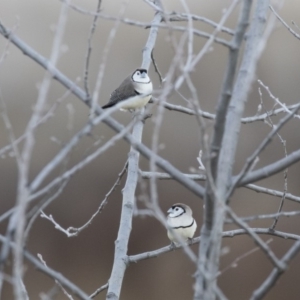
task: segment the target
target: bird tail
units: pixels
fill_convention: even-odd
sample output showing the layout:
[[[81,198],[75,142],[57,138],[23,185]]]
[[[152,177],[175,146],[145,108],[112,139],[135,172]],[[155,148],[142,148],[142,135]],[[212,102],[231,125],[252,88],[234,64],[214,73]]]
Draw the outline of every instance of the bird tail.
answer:
[[[106,105],[102,106],[102,109],[104,109],[114,106],[114,103],[107,103]]]

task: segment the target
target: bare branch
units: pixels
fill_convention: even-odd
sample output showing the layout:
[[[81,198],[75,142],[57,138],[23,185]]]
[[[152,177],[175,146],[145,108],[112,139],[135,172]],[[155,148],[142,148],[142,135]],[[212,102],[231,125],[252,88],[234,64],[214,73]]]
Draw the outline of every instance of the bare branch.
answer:
[[[268,194],[273,196],[282,198],[284,196],[284,192],[282,192],[275,190],[267,188],[252,184],[248,184],[243,186],[244,187],[253,190],[259,193],[263,193]],[[285,198],[296,202],[300,203],[300,197],[294,195],[290,193],[286,193],[285,196]]]
[[[255,191],[259,193],[262,193],[282,198],[284,194],[283,192],[252,184],[245,184],[247,185],[240,184],[239,187],[242,187],[250,189]],[[154,175],[152,172],[139,171],[142,178],[147,179],[152,178],[150,177],[154,176],[158,179],[163,180],[174,180],[169,174],[165,173],[160,173],[156,172]],[[185,176],[193,180],[198,181],[206,181],[206,175],[200,174],[182,174]],[[294,195],[290,193],[286,193],[285,195],[286,199],[287,199],[300,203],[300,197]]]
[[[52,215],[46,215],[42,210],[41,213],[41,218],[45,218],[54,224],[55,228],[64,233],[68,236],[66,237],[72,237],[76,236],[83,230],[89,226],[97,215],[101,213],[108,201],[109,197],[119,184],[125,172],[126,172],[128,163],[126,162],[122,170],[118,175],[118,177],[116,181],[113,185],[111,189],[109,191],[105,196],[105,197],[102,201],[97,210],[90,218],[85,224],[78,228],[72,227],[65,229],[57,223],[54,219]]]
[[[225,215],[225,206],[227,190],[231,182],[232,170],[241,124],[241,120],[249,91],[255,75],[256,67],[257,62],[266,44],[266,38],[263,36],[266,22],[266,18],[268,10],[268,0],[263,0],[256,3],[254,15],[248,34],[244,53],[239,73],[235,83],[232,96],[230,100],[230,110],[226,113],[228,105],[225,105],[226,121],[225,120],[224,134],[220,134],[218,142],[222,146],[215,170],[216,181],[215,186],[215,190],[210,189],[209,194],[210,201],[205,201],[205,219],[202,234],[207,238],[200,244],[198,267],[195,287],[194,300],[203,299],[215,299],[216,276],[218,272],[218,268],[221,248],[221,241],[220,237],[222,232]],[[241,15],[240,26],[244,25],[244,21],[248,19],[251,0],[245,0]],[[203,272],[208,273],[210,277],[209,281],[203,276]],[[232,78],[229,82],[233,82]]]
[[[119,300],[123,280],[126,268],[127,268],[127,263],[126,259],[129,239],[131,231],[136,188],[138,179],[139,161],[139,152],[135,150],[133,145],[130,150],[128,161],[128,174],[125,186],[123,192],[122,210],[119,229],[117,238],[115,245],[114,260],[111,275],[109,279],[109,284],[106,299],[115,300]],[[145,47],[143,50],[143,55],[142,68],[148,69],[151,63],[151,53],[154,47],[158,31],[158,27],[153,27],[150,31],[148,39]],[[137,114],[135,118],[135,123],[132,134],[139,143],[142,138],[143,126],[144,124]],[[154,18],[152,23],[156,24],[161,23],[162,15],[158,13]],[[143,114],[144,110],[143,108],[139,114]]]
[[[213,32],[209,37],[208,41],[205,44],[199,53],[194,57],[192,62],[184,69],[181,76],[176,80],[175,87],[178,90],[182,84],[185,78],[186,74],[192,70],[207,52],[213,42],[216,41],[216,36],[218,32],[219,32],[230,15],[236,6],[238,4],[239,0],[234,0],[223,15],[218,25]]]
[[[235,259],[233,259],[235,260],[219,272],[219,277],[223,275],[224,275],[225,271],[226,272],[232,268],[236,268],[239,262],[245,258],[249,256],[255,252],[256,252],[261,249],[258,247],[256,247],[248,251]],[[268,244],[273,240],[271,239],[267,241],[266,240],[266,244]]]
[[[102,61],[99,67],[98,76],[97,74],[96,82],[91,101],[90,119],[93,119],[96,115],[96,110],[98,106],[99,90],[100,92],[101,87],[107,60],[110,48],[111,48],[113,42],[120,24],[120,20],[116,20],[114,27],[111,29],[105,46],[103,50]],[[121,17],[125,12],[126,4],[125,0],[121,8],[119,13]]]
[[[273,128],[265,138],[256,149],[251,156],[247,158],[247,160],[240,173],[236,176],[235,177],[234,182],[228,190],[226,198],[228,199],[236,186],[238,186],[239,182],[241,182],[243,178],[247,175],[250,168],[253,164],[254,161],[258,156],[265,148],[271,141],[275,134],[277,134],[280,129],[296,114],[300,107],[300,102],[293,110],[293,111],[280,120],[280,122],[275,126],[273,126]]]
[[[31,254],[27,251],[22,252],[25,258],[30,262],[40,271],[47,275],[51,278],[58,281],[64,287],[70,290],[75,295],[80,299],[84,300],[88,300],[90,299],[88,295],[79,288],[60,273],[56,271],[55,271],[49,267],[45,267],[42,263]],[[0,239],[2,243],[6,243],[6,239],[4,236],[0,235]],[[16,245],[16,244],[10,241],[9,246],[15,249]]]
[[[28,213],[30,214],[28,215],[33,214],[30,218],[30,220],[29,220],[25,230],[24,235],[25,245],[26,243],[29,235],[30,229],[31,231],[32,226],[36,219],[39,215],[41,210],[45,209],[48,205],[62,193],[64,189],[67,184],[67,181],[63,181],[55,193],[49,197],[48,197],[40,202],[38,206],[32,209],[34,212]]]
[[[276,282],[284,272],[285,270],[280,269],[278,268],[274,268],[273,270],[267,278],[260,287],[256,290],[255,290],[250,299],[251,300],[256,300],[263,299],[264,297],[274,285]],[[288,250],[284,256],[281,261],[282,264],[286,265],[297,255],[300,250],[300,240],[296,241],[293,246]]]
[[[159,23],[155,24],[142,22],[125,18],[120,18],[109,15],[104,14],[86,10],[78,6],[73,4],[69,4],[70,8],[71,8],[80,13],[97,17],[108,20],[119,21],[125,24],[144,28],[148,29],[149,28],[158,27],[164,29],[170,29],[170,25],[163,24]],[[220,31],[228,33],[233,35],[233,30],[230,29],[220,25],[206,18],[190,14],[193,20],[200,20],[211,25],[216,28],[217,26],[220,27]],[[147,1],[147,3],[151,5],[157,12],[161,12],[164,15],[162,20],[169,21],[180,21],[174,19],[174,13],[167,13],[163,10],[157,7],[153,2]],[[212,36],[208,33],[192,28],[192,31],[196,36],[203,37],[208,39]],[[215,37],[214,42],[218,43],[227,47],[230,47],[230,44],[226,40],[221,38]],[[172,25],[172,30],[184,32],[188,30],[186,27]],[[188,14],[181,14],[179,17],[180,20],[187,19]],[[60,1],[64,2],[67,0],[62,0]]]
[[[294,164],[300,160],[300,150],[297,150],[288,155],[288,156],[281,159],[273,163],[259,169],[252,171],[241,180],[240,185],[241,186],[258,181],[262,179],[270,177],[275,174],[281,171]],[[233,177],[233,180],[235,180],[235,177]]]
[[[200,16],[192,14],[183,13],[179,14],[174,13],[170,15],[169,20],[170,21],[186,21],[189,19],[187,18],[192,18],[192,20],[197,21],[201,21],[210,25],[215,28],[216,28],[220,25],[219,24],[207,18]],[[223,26],[220,30],[222,32],[229,33],[227,34],[233,35],[235,34],[234,30],[231,29]]]
[[[279,113],[286,112],[295,108],[298,104],[294,104],[292,105],[291,105],[271,110],[259,115],[257,115],[241,118],[241,123],[246,124],[255,122],[260,121],[264,121],[269,117],[278,115]],[[204,111],[200,110],[196,111],[193,109],[179,105],[172,104],[165,101],[162,105],[167,109],[171,111],[175,111],[190,115],[194,115],[198,114],[204,118],[207,119],[211,120],[215,120],[216,116],[217,115]],[[156,103],[156,102],[160,101],[156,98],[152,97],[152,102]]]
[[[60,282],[56,279],[55,280],[55,281],[58,286],[63,292],[66,296],[68,298],[71,300],[74,300],[72,296],[66,291]],[[37,255],[41,262],[45,267],[45,268],[49,268],[48,267],[45,260],[43,258],[41,254],[37,254]]]
[[[211,146],[210,161],[209,163],[212,180],[208,181],[206,187],[206,193],[204,199],[205,206],[204,217],[204,222],[201,230],[203,238],[199,250],[197,271],[196,282],[194,292],[194,300],[199,299],[203,296],[213,298],[214,291],[216,285],[213,281],[209,280],[210,284],[206,285],[207,278],[203,277],[203,272],[208,272],[211,277],[215,277],[216,267],[215,265],[215,270],[209,270],[206,265],[208,262],[207,257],[209,244],[212,239],[210,235],[212,228],[215,210],[215,204],[213,200],[215,197],[215,184],[217,168],[219,157],[219,153],[224,131],[225,118],[228,105],[231,98],[231,93],[233,86],[234,79],[240,46],[242,42],[248,23],[251,5],[251,1],[245,1],[242,6],[236,32],[231,42],[231,46],[229,50],[229,57],[221,94],[219,97],[216,118],[215,129],[213,135]],[[205,288],[208,291],[204,291]],[[217,262],[218,259],[214,261]]]
[[[107,289],[108,289],[108,283],[105,284],[96,290],[95,292],[90,295],[91,300],[92,299],[95,298],[98,294]]]
[[[292,113],[292,112],[288,106],[280,101],[279,98],[278,98],[271,93],[273,92],[271,92],[269,87],[264,84],[261,80],[258,80],[258,83],[266,90],[270,97],[270,98],[274,100],[275,104],[277,104],[286,112],[290,114]],[[300,117],[299,115],[294,114],[294,117],[299,119]]]
[[[28,202],[29,193],[28,186],[30,165],[35,143],[35,129],[42,115],[45,106],[47,102],[47,96],[51,83],[52,79],[49,73],[46,72],[43,79],[39,92],[37,101],[30,119],[25,130],[26,139],[25,139],[20,161],[18,161],[18,182],[16,208],[14,214],[10,217],[13,221],[17,220],[14,230],[14,238],[17,246],[13,250],[14,261],[13,268],[13,274],[15,281],[13,288],[14,294],[16,299],[25,299],[24,291],[22,282],[23,274],[23,257],[22,252],[24,244],[25,215]],[[62,5],[57,26],[56,33],[54,37],[48,68],[51,70],[56,65],[60,53],[60,49],[64,33],[67,17],[68,8],[67,5]]]
[[[46,186],[29,197],[29,201],[31,201],[43,195],[57,185],[58,185],[63,181],[70,178],[72,176],[87,165],[93,161],[93,160],[106,151],[115,144],[115,142],[122,138],[130,129],[131,129],[132,125],[131,123],[130,125],[126,127],[119,133],[114,136],[107,142],[101,147],[100,147],[91,154],[70,169],[66,171],[66,172],[54,179]]]
[[[92,48],[92,38],[94,34],[95,31],[98,18],[98,16],[96,15],[93,20],[90,31],[88,39],[88,45],[87,49],[85,65],[84,70],[84,86],[87,97],[88,98],[90,98],[89,87],[88,83],[89,67],[90,60]],[[98,14],[100,11],[102,0],[98,0],[97,11]]]
[[[300,35],[295,32],[287,23],[283,20],[275,10],[272,5],[269,5],[270,8],[274,14],[279,20],[288,30],[291,33],[298,39],[300,39]]]
[[[49,68],[47,59],[42,56],[17,37],[11,32],[4,27],[0,21],[0,34],[1,34],[8,39],[15,45],[24,53],[50,72],[54,78],[58,80],[64,86],[72,91],[72,93],[89,106],[89,100],[86,96],[85,92],[78,86],[69,79],[57,69],[53,67],[50,70]],[[194,183],[190,180],[183,176],[182,173],[166,160],[155,154],[155,162],[157,165],[159,167],[170,174],[172,174],[173,178],[179,182],[188,189],[201,198],[204,194],[204,189],[199,185]],[[131,144],[136,149],[144,156],[149,159],[154,155],[152,151],[147,147],[138,141],[130,134],[125,134],[124,140]],[[115,131],[118,132],[124,130],[124,126],[119,123],[115,120],[107,115],[103,121],[106,124]],[[98,106],[96,112],[98,115],[103,114],[103,110]],[[150,64],[151,58],[146,62]]]
[[[274,253],[269,247],[248,225],[248,224],[243,221],[228,207],[226,207],[226,210],[229,215],[233,220],[234,222],[247,231],[248,234],[252,237],[255,242],[265,253],[269,259],[278,269],[283,270],[286,268],[286,265],[284,264],[279,260],[277,258]]]
[[[161,74],[156,63],[153,52],[154,52],[154,48],[151,53],[151,59],[155,70],[158,75],[160,83],[161,86],[164,80],[165,79],[163,79]],[[153,97],[152,98],[153,100]]]
[[[128,256],[129,263],[136,263],[143,260],[148,259],[155,258],[163,254],[173,251],[175,251],[182,248],[182,245],[178,245],[173,248],[169,245],[159,249],[139,254],[133,255]],[[268,235],[278,237],[283,239],[296,240],[300,240],[300,235],[292,234],[275,230],[276,231],[272,231],[267,228],[251,228],[251,230],[257,234],[262,235]],[[232,238],[236,236],[243,235],[249,235],[245,229],[234,229],[236,230],[225,231],[221,234],[223,238]],[[201,237],[194,237],[192,241],[188,244],[191,245],[197,244],[201,241]]]
[[[284,212],[281,211],[276,213],[270,214],[266,214],[260,215],[262,214],[252,216],[244,217],[240,217],[240,221],[241,220],[245,222],[248,222],[256,220],[270,219],[274,218],[278,218],[279,216],[283,216],[287,217],[296,216],[300,214],[300,211],[296,211]],[[227,221],[226,219],[226,223],[233,223],[233,220],[228,219]],[[272,228],[271,229],[272,231]]]

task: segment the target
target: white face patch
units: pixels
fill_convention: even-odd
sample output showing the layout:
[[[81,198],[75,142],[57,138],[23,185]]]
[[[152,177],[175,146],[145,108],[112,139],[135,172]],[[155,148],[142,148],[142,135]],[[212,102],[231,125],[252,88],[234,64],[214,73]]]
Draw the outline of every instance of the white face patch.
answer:
[[[175,206],[171,208],[168,211],[168,216],[172,218],[178,217],[179,216],[183,214],[184,212],[185,214],[185,210],[181,207],[179,206]]]
[[[138,70],[136,71],[135,72],[132,77],[132,80],[137,83],[149,83],[150,81],[150,79],[147,73],[148,72]]]

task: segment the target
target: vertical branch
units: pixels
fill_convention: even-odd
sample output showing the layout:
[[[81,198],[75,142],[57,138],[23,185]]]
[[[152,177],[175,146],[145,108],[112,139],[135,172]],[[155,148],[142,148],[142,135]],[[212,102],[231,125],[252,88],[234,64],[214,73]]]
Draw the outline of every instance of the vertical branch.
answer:
[[[232,86],[235,66],[227,69],[227,78],[224,83],[223,92],[223,102],[220,103],[219,108],[225,110],[221,113],[226,114],[226,119],[222,115],[217,121],[221,122],[221,127],[225,124],[224,131],[216,125],[218,132],[215,132],[215,139],[216,145],[221,145],[219,160],[213,162],[213,171],[216,179],[215,184],[214,195],[208,195],[206,210],[211,209],[206,214],[205,225],[202,229],[203,238],[206,240],[200,248],[200,252],[196,284],[195,299],[215,299],[216,281],[219,263],[221,244],[221,237],[225,214],[226,192],[230,184],[232,176],[232,171],[238,138],[241,124],[240,122],[249,90],[255,75],[257,61],[266,43],[263,37],[265,27],[269,1],[267,0],[257,2],[242,61],[241,66],[233,91],[230,103],[228,103],[229,98],[226,94],[229,90],[224,89],[225,85]],[[244,21],[247,20],[249,15],[250,0],[245,0],[241,18],[244,15],[245,20],[240,19],[241,33],[242,38],[245,31]],[[236,64],[236,58],[231,62]],[[231,70],[232,78],[228,75]],[[213,199],[208,197],[213,196]]]
[[[30,166],[33,151],[35,143],[35,129],[41,118],[47,101],[47,95],[51,85],[52,77],[47,71],[44,77],[39,93],[37,101],[32,115],[25,131],[26,137],[24,141],[24,146],[21,155],[21,159],[18,165],[18,182],[16,208],[14,213],[10,219],[8,227],[10,231],[7,233],[11,235],[14,231],[16,246],[13,252],[14,260],[13,269],[14,283],[13,287],[14,293],[16,299],[27,299],[22,280],[23,274],[23,252],[24,240],[25,218],[26,209],[28,204],[29,192],[28,186]],[[67,19],[68,5],[68,0],[62,6],[55,36],[53,43],[51,55],[48,67],[50,70],[54,69],[59,57],[62,40]]]
[[[249,31],[244,54],[241,66],[233,92],[233,93],[226,119],[224,136],[223,138],[218,167],[217,186],[219,188],[218,193],[224,196],[231,181],[232,171],[235,154],[241,125],[240,121],[244,111],[244,107],[247,100],[247,96],[255,75],[257,62],[266,44],[266,40],[262,37],[265,29],[269,0],[262,0],[257,3],[251,27]]]
[[[284,272],[285,270],[275,267],[266,279],[261,285],[259,288],[254,291],[250,299],[251,300],[259,300],[264,298],[265,296],[276,283],[277,281]],[[282,259],[281,262],[286,265],[299,253],[300,249],[300,242],[299,240],[294,243],[294,244],[286,253]]]
[[[132,146],[130,150],[128,162],[128,174],[125,186],[123,192],[122,210],[119,229],[117,239],[115,243],[115,250],[114,261],[111,275],[109,281],[109,285],[106,299],[118,300],[120,296],[120,293],[125,272],[127,265],[127,258],[128,243],[132,226],[132,221],[135,197],[135,192],[138,180],[139,164],[139,152]],[[152,26],[150,32],[146,45],[143,50],[143,57],[142,68],[148,69],[151,63],[151,53],[154,47],[158,30],[158,26]],[[132,134],[136,141],[140,143],[142,139],[143,125],[144,125],[141,116],[144,111],[143,108],[140,113],[135,116],[135,123]],[[162,18],[161,14],[157,13],[153,20],[153,25],[157,25],[161,22]]]
[[[117,240],[115,242],[115,251],[113,267],[110,279],[109,280],[109,286],[106,299],[111,299],[115,300],[119,299],[123,279],[127,265],[127,257],[128,243],[132,227],[132,221],[134,205],[135,193],[137,183],[138,179],[139,161],[139,152],[131,147],[128,160],[128,167],[127,178],[123,192],[122,210],[121,215],[119,228]],[[137,120],[132,132],[133,136],[140,141],[142,138],[143,127],[143,123],[141,120]]]
[[[96,28],[97,21],[98,19],[98,15],[95,15],[91,26],[90,33],[88,39],[88,46],[86,55],[86,59],[84,71],[84,86],[87,98],[90,99],[90,95],[88,82],[89,72],[89,67],[91,55],[92,47],[92,38],[95,32]],[[102,0],[98,0],[97,11],[96,9],[97,14],[101,12],[100,11]]]
[[[223,137],[225,120],[229,102],[231,98],[235,75],[238,61],[239,53],[249,21],[249,17],[251,9],[252,0],[245,0],[241,9],[240,15],[235,34],[230,44],[228,63],[223,84],[222,91],[219,98],[214,131],[210,152],[211,153],[210,168],[206,168],[211,172],[212,183],[210,180],[207,181],[205,197],[204,198],[205,205],[204,216],[204,223],[201,232],[201,243],[199,249],[198,275],[196,278],[195,292],[194,299],[199,299],[203,292],[205,278],[201,274],[201,268],[203,271],[206,260],[210,238],[209,237],[213,224],[214,216],[214,182],[216,179],[219,154]]]
[[[109,53],[109,51],[113,42],[117,32],[117,30],[120,24],[120,20],[124,14],[127,4],[128,3],[124,1],[121,8],[119,13],[119,17],[116,21],[114,26],[110,31],[106,44],[103,50],[102,60],[101,64],[100,64],[95,86],[91,100],[90,111],[90,119],[92,119],[95,117],[98,106],[98,102],[99,94],[101,88],[102,82],[104,75],[106,64]]]

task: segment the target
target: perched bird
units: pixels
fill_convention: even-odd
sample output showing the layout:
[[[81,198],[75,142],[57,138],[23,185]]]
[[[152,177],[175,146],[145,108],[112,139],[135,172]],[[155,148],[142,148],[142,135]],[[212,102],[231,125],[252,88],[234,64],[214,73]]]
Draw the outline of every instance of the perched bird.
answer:
[[[153,90],[152,82],[147,73],[147,69],[136,69],[133,73],[126,78],[116,90],[111,93],[110,99],[108,103],[101,108],[105,109],[114,106],[120,103],[120,110],[133,110],[137,108],[141,108],[147,104],[151,98],[151,94]]]
[[[169,239],[171,240],[172,244],[180,244],[179,238],[185,242],[193,238],[196,230],[197,226],[196,222],[192,215],[192,211],[190,207],[186,205],[181,203],[174,204],[167,212],[168,213],[167,222],[169,228],[167,234]]]

